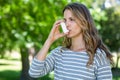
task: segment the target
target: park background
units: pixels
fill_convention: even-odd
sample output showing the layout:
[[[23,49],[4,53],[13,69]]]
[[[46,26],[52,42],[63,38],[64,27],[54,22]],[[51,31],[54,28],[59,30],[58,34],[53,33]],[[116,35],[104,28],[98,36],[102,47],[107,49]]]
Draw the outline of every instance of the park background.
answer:
[[[28,74],[28,70],[32,59],[33,59],[33,57],[43,45],[50,31],[53,24],[56,20],[64,18],[63,17],[62,10],[66,4],[73,2],[79,2],[85,4],[89,9],[92,15],[95,22],[96,26],[103,41],[108,47],[112,53],[114,57],[114,61],[115,63],[113,67],[112,65],[113,80],[120,80],[120,59],[119,61],[120,55],[120,0],[0,0],[0,80],[54,80],[53,76],[54,72],[52,72],[49,74],[41,78],[35,79],[31,78]],[[63,39],[62,38],[57,41],[51,46],[50,50],[54,48],[58,45],[61,45],[61,43]]]

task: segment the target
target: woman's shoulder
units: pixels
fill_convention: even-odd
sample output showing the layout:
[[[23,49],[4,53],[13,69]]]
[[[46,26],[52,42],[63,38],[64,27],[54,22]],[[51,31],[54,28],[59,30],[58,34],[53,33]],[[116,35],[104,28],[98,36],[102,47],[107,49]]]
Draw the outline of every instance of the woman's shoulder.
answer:
[[[99,48],[97,48],[95,55],[96,56],[101,56],[106,57],[106,55],[105,51]]]
[[[64,46],[59,46],[50,51],[51,53],[55,53],[58,52],[56,53],[61,52],[62,49],[63,47]]]
[[[109,62],[109,61],[104,50],[98,48],[96,51],[94,59],[96,63],[98,66],[108,64]]]

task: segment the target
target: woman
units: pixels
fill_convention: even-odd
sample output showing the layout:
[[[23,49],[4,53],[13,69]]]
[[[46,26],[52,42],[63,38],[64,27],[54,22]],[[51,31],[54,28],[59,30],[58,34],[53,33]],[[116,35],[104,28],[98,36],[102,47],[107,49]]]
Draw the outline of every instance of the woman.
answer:
[[[88,10],[83,4],[76,3],[73,3],[66,5],[63,11],[64,16],[64,20],[59,20],[55,22],[51,31],[47,39],[42,48],[35,57],[32,63],[30,68],[29,73],[31,77],[40,77],[45,75],[50,72],[54,70],[54,74],[55,80],[112,80],[112,76],[110,62],[112,62],[112,56],[109,51],[105,46],[102,41],[99,37],[96,29],[94,25],[93,20]],[[49,49],[53,42],[62,37],[66,37],[65,38],[64,42],[65,46],[60,46],[52,50],[50,55],[48,57],[47,54]],[[59,29],[60,25],[61,22],[65,22],[66,25],[69,32],[65,34],[66,33],[60,33]]]

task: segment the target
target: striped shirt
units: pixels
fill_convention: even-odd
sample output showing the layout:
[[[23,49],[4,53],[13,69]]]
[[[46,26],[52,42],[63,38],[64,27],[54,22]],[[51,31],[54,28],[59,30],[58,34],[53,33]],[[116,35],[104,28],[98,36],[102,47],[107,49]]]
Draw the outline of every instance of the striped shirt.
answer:
[[[54,79],[57,80],[112,80],[112,76],[110,63],[106,56],[105,52],[100,50],[101,49],[97,49],[96,52],[94,59],[93,64],[88,67],[86,67],[86,65],[89,59],[89,57],[86,51],[76,52],[69,50],[71,49],[64,48],[60,46],[56,48],[51,51],[51,52],[44,61],[40,61],[35,58],[33,60],[29,70],[29,75],[32,77],[37,78],[45,75],[50,72],[54,70]]]

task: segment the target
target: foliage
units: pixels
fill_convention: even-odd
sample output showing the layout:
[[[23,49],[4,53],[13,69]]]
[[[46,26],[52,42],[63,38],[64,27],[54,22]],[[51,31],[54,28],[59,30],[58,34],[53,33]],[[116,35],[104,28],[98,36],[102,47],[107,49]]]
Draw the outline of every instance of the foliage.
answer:
[[[57,9],[58,8],[50,5],[52,5],[51,3],[47,1],[45,2],[37,0],[35,1],[31,1],[33,0],[26,2],[21,0],[16,2],[15,0],[11,0],[3,6],[1,6],[1,20],[0,18],[1,26],[1,34],[0,34],[2,37],[1,36],[0,41],[2,44],[0,45],[2,50],[5,49],[11,49],[15,47],[25,46],[26,48],[30,46],[37,45],[35,46],[40,47],[40,45],[42,45],[46,38],[49,32],[51,27],[52,27],[52,24],[55,20],[57,17],[56,9],[58,13],[60,13],[60,10]],[[39,4],[43,3],[42,4],[42,5]],[[58,4],[57,2],[56,5]],[[12,43],[13,45],[10,44]],[[46,7],[47,6],[49,7]]]
[[[101,26],[102,26],[101,31],[100,31],[102,35],[105,35],[103,36],[102,37],[104,41],[109,47],[112,51],[117,51],[118,52],[120,48],[120,22],[119,24],[120,20],[120,11],[118,11],[114,8],[109,8],[111,9],[106,9],[106,15],[104,16],[107,16],[107,20],[105,21],[100,22]],[[118,5],[119,9],[120,9],[120,8]]]
[[[120,12],[119,8],[120,10],[120,5],[118,5],[108,8],[103,7],[103,6],[104,5],[99,3],[99,6],[93,5],[93,8],[91,9],[90,10],[94,19],[96,26],[102,38],[104,43],[108,46],[111,51],[116,51],[118,52],[120,48],[120,22],[119,24],[120,20]],[[96,1],[94,4],[96,3],[98,4]],[[101,8],[100,6],[101,4]]]

